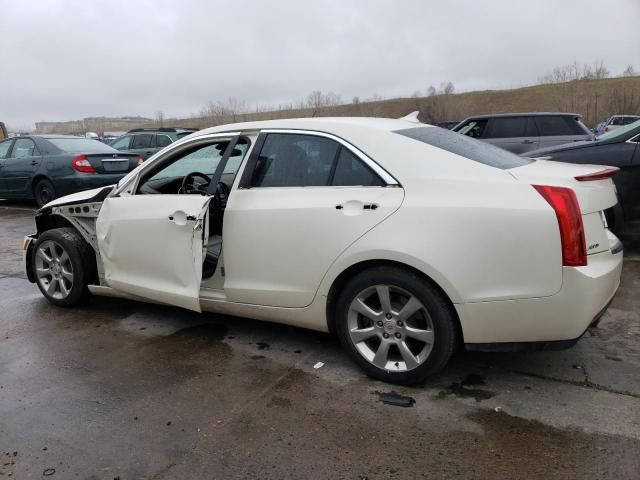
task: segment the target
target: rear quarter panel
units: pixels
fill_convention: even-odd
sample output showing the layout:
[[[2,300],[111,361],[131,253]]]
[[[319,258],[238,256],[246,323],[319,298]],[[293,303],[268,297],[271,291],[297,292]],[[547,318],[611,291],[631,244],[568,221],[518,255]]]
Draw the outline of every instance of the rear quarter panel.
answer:
[[[351,265],[367,260],[384,259],[405,263],[423,272],[440,285],[454,303],[472,302],[549,296],[559,292],[562,282],[562,263],[559,234],[556,217],[551,208],[530,185],[516,182],[492,182],[462,181],[454,179],[434,179],[425,183],[421,191],[407,190],[405,200],[400,209],[354,244],[338,259],[329,272],[322,287],[325,294],[335,277]]]

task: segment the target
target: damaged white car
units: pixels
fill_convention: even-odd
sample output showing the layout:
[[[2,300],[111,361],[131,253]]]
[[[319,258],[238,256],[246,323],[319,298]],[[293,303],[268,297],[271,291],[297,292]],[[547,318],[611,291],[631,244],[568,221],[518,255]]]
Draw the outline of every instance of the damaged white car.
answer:
[[[569,347],[603,313],[619,286],[623,247],[607,227],[603,211],[617,203],[611,177],[615,169],[529,160],[453,132],[404,120],[352,118],[315,118],[234,124],[202,130],[171,145],[130,173],[116,186],[74,194],[49,203],[36,213],[37,233],[24,239],[27,275],[53,305],[74,306],[89,293],[133,299],[277,322],[315,330],[335,332],[353,359],[371,376],[385,381],[407,384],[420,382],[442,369],[458,346],[479,350],[512,350]]]

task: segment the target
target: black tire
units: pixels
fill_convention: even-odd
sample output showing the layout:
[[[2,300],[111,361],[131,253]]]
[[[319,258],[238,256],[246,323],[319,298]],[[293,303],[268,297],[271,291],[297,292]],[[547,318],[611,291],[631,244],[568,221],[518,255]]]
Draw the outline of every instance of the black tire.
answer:
[[[57,194],[53,185],[49,180],[45,179],[41,179],[35,184],[33,192],[34,198],[38,207],[41,207],[47,203],[57,198]]]
[[[34,246],[31,267],[39,289],[48,301],[55,305],[63,307],[71,307],[82,303],[89,296],[88,283],[93,280],[95,273],[95,265],[92,249],[74,228],[59,228],[46,231],[39,236]],[[54,279],[54,265],[39,254],[40,246],[44,249],[44,254],[55,261],[55,255],[51,254],[51,247],[55,248],[57,256],[65,258],[62,262],[58,262],[58,269],[57,278]],[[37,270],[39,266],[47,268],[52,272],[47,276],[40,276]],[[72,280],[62,279],[63,274],[71,272]],[[52,292],[48,291],[48,285],[57,283]],[[59,282],[64,281],[64,288],[69,292],[65,294]],[[63,256],[61,252],[67,253],[68,260]]]
[[[336,331],[341,343],[356,363],[371,377],[389,383],[404,385],[412,385],[422,383],[442,370],[448,362],[455,350],[457,337],[457,322],[452,305],[437,287],[415,273],[400,268],[381,266],[362,271],[349,281],[338,297],[336,305]],[[399,299],[406,293],[416,298],[426,308],[416,313],[425,319],[430,318],[430,325],[423,328],[430,331],[433,339],[431,343],[425,341],[424,348],[430,351],[423,356],[424,360],[418,366],[402,371],[394,371],[374,365],[373,360],[367,359],[352,340],[348,320],[351,305],[359,295],[377,286],[388,286],[393,295]],[[401,355],[400,348],[397,344],[414,342],[400,326],[396,332],[393,328],[399,317],[392,319],[390,314],[372,323],[383,323],[385,327],[376,329],[378,337],[372,337],[373,344],[384,341],[381,335],[387,335],[387,341],[397,343],[387,351]],[[415,320],[408,320],[404,326],[408,331],[409,323]],[[400,365],[392,360],[385,365]],[[356,313],[358,319],[370,321]],[[387,333],[387,324],[392,332]],[[414,358],[421,358],[419,353]],[[385,310],[380,306],[380,312]],[[407,367],[408,363],[401,366]],[[418,349],[424,346],[418,345]]]

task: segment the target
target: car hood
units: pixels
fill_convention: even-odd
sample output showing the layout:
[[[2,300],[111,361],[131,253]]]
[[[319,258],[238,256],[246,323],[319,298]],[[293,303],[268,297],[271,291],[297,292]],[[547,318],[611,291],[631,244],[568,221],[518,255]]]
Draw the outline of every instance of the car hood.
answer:
[[[58,198],[46,204],[38,210],[38,212],[59,206],[80,203],[101,202],[116,185],[109,185],[111,186],[101,187],[94,189],[86,190],[78,192]]]

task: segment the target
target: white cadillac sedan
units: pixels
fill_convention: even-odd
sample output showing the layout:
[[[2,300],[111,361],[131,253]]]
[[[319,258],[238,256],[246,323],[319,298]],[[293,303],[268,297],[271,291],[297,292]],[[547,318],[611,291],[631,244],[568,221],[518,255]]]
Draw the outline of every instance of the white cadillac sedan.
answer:
[[[623,246],[607,227],[603,211],[618,202],[611,177],[617,169],[529,160],[453,132],[405,120],[361,118],[310,118],[225,125],[199,131],[163,149],[114,186],[68,195],[46,205],[36,213],[37,233],[24,239],[27,276],[53,305],[76,306],[87,294],[114,296],[277,322],[336,334],[349,354],[371,377],[400,384],[420,383],[443,368],[458,345],[477,350],[509,351],[570,347],[603,313],[619,286]]]

